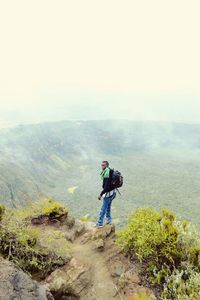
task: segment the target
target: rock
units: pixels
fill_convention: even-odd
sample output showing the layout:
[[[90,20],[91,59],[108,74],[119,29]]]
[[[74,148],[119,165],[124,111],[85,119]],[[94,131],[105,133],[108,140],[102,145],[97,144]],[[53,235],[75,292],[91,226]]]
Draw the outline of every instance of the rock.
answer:
[[[78,220],[76,220],[74,225],[74,229],[73,227],[75,234],[75,236],[78,236],[82,234],[85,230],[85,226],[84,222],[82,222]]]
[[[145,286],[142,286],[141,283],[141,279],[138,273],[137,272],[137,268],[133,267],[133,268],[121,274],[120,279],[119,277],[118,285],[121,290],[122,288],[125,295],[126,293],[127,298],[134,299],[136,299],[138,295],[144,295],[149,296],[152,300],[156,299],[151,289]]]
[[[123,273],[121,273],[119,281],[121,284],[122,285],[134,285],[134,286],[139,284],[141,280],[138,273],[136,273],[134,269],[131,269]]]
[[[31,219],[31,223],[34,225],[39,225],[43,224],[47,225],[49,222],[49,217],[45,215],[41,215],[37,217]]]
[[[87,295],[86,294],[91,283],[91,273],[88,267],[80,263],[74,258],[70,261],[70,263],[61,268],[56,270],[49,275],[45,280],[48,287],[56,299],[71,299],[69,298],[65,298],[63,297],[80,298],[85,295]]]
[[[53,214],[44,215],[40,215],[31,219],[32,226],[33,225],[60,225],[65,223],[65,222],[68,218],[68,212],[66,212],[64,213],[59,215],[55,214],[51,213]]]
[[[85,228],[86,232],[94,231],[95,227],[95,223],[90,221],[86,222],[85,223]]]
[[[96,249],[99,251],[103,251],[104,249],[104,240],[102,239],[100,239],[96,241]]]
[[[127,281],[131,281],[129,282],[139,284],[141,280],[140,281],[140,277],[136,274],[133,273],[132,270],[128,270],[130,271],[125,272],[125,274],[124,274]]]
[[[105,239],[113,233],[115,232],[115,226],[113,225],[105,225],[104,227],[96,229],[95,230],[92,235],[92,240],[100,239],[100,238],[104,240]]]
[[[7,260],[0,258],[0,299],[5,300],[52,300],[54,299],[52,295],[47,287],[41,285],[32,279],[19,268],[12,263]]]
[[[65,234],[65,237],[68,241],[73,242],[75,239],[75,234],[74,230],[69,230],[71,231],[67,231]]]
[[[115,226],[113,225],[105,225],[104,227],[100,228],[95,228],[95,224],[91,222],[87,222],[85,227],[85,231],[86,231],[82,237],[81,242],[83,244],[84,244],[91,240],[93,241],[101,239],[105,240],[108,237],[113,237],[114,235],[115,230]]]
[[[75,218],[73,217],[69,214],[68,215],[66,219],[63,223],[63,224],[67,225],[68,228],[72,228],[74,226],[75,222]]]
[[[40,253],[45,255],[49,254],[52,260],[55,267],[54,268],[57,266],[62,266],[69,262],[70,261],[72,257],[72,253],[71,244],[66,240],[65,233],[58,229],[53,226],[44,226],[41,231],[40,234],[37,239],[36,245],[37,249],[39,249]]]
[[[124,273],[126,269],[126,267],[122,262],[118,261],[114,261],[112,265],[111,264],[110,269],[112,277],[120,277],[122,273]]]
[[[65,231],[65,236],[66,240],[70,241],[71,242],[72,242],[85,231],[85,226],[83,222],[76,220],[74,226],[69,229],[70,228],[66,225],[62,227],[62,230]]]

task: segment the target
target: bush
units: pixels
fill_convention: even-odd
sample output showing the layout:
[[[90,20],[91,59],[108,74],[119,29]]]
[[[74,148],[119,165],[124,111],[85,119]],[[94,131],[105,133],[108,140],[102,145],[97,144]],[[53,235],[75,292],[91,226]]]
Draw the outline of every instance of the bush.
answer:
[[[85,222],[89,222],[90,220],[90,216],[89,215],[85,215],[85,216],[80,217],[80,221]]]
[[[0,222],[1,220],[5,210],[5,208],[1,203],[0,206]]]
[[[200,273],[200,237],[199,233],[193,225],[186,221],[176,220],[174,214],[166,209],[162,209],[162,213],[159,213],[149,208],[142,208],[135,211],[131,216],[126,227],[122,231],[118,233],[117,243],[121,249],[130,255],[134,255],[141,261],[145,262],[149,280],[153,284],[160,284],[164,290],[163,295],[164,299],[197,299],[197,297],[200,293]]]
[[[184,267],[180,270],[175,270],[171,275],[166,277],[166,282],[164,286],[163,297],[164,299],[185,300],[194,300],[199,299],[200,295],[200,273],[194,270],[192,266],[187,266],[185,269]]]
[[[153,298],[145,294],[140,294],[142,293],[138,294],[134,297],[134,300],[150,300]]]
[[[188,222],[184,221],[179,221],[175,223],[178,230],[178,235],[177,239],[178,247],[182,249],[183,256],[182,260],[187,261],[188,261],[193,265],[198,268],[199,272],[200,270],[200,233],[199,233],[194,225]]]
[[[67,213],[68,211],[66,207],[60,203],[55,201],[53,198],[49,198],[49,199],[44,200],[39,207],[40,207],[41,211],[41,214],[48,215],[50,215],[59,216]]]
[[[55,201],[50,199],[46,199],[33,204],[32,206],[21,210],[6,209],[0,223],[0,253],[6,258],[12,261],[25,271],[31,274],[39,272],[42,276],[54,270],[58,266],[60,266],[67,262],[69,256],[62,255],[63,253],[62,249],[55,251],[51,246],[58,238],[58,233],[54,240],[46,240],[46,248],[39,246],[38,242],[42,236],[44,230],[38,227],[31,226],[30,219],[33,215],[44,213],[54,213],[59,214],[67,211],[62,205]],[[70,248],[65,245],[66,251],[70,251]]]
[[[142,208],[135,211],[131,216],[127,225],[124,230],[117,234],[118,236],[117,243],[121,248],[127,252],[136,254],[137,258],[141,261],[145,260],[158,265],[163,265],[164,262],[169,265],[178,263],[180,259],[180,253],[177,248],[177,230],[174,225],[174,215],[170,212],[163,209],[162,214],[159,213],[149,208]]]
[[[30,219],[34,217],[37,217],[41,215],[56,216],[60,216],[64,214],[68,213],[68,209],[63,205],[52,198],[46,198],[33,202],[32,202],[26,207],[24,209],[16,210],[15,211],[16,216],[20,219]]]

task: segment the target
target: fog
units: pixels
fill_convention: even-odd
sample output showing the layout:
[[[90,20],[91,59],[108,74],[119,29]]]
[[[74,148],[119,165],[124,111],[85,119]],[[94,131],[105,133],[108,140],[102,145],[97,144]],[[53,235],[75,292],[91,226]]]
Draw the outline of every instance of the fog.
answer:
[[[200,123],[200,102],[198,97],[180,93],[155,95],[134,94],[112,93],[105,93],[94,91],[91,92],[83,90],[79,91],[56,90],[56,92],[49,89],[48,93],[42,92],[42,101],[9,101],[6,103],[0,103],[0,127],[7,127],[19,124],[36,123],[52,121],[71,120],[91,120],[114,119],[150,121],[182,122],[183,123]]]
[[[156,0],[100,1],[93,0],[79,1],[54,1],[44,0],[36,1],[2,1],[0,12],[0,28],[1,38],[0,61],[0,127],[11,126],[22,123],[33,123],[66,119],[125,119],[167,121],[200,123],[200,73],[200,45],[198,37],[200,24],[199,13],[200,3],[196,0],[191,1],[175,0],[164,1]]]

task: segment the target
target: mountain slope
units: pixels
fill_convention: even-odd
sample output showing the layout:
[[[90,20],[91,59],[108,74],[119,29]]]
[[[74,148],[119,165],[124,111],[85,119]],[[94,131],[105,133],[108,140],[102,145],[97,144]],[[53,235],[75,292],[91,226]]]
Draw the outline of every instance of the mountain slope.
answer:
[[[200,189],[199,185],[200,173],[200,125],[123,121],[87,121],[73,122],[67,121],[34,125],[26,125],[0,131],[0,201],[13,206],[24,204],[28,201],[36,199],[45,194],[56,197],[57,199],[66,203],[77,217],[89,213],[93,219],[96,215],[99,203],[95,201],[101,189],[101,182],[99,178],[99,166],[102,159],[110,160],[112,166],[122,171],[125,179],[125,183],[122,189],[122,196],[117,198],[114,204],[113,214],[116,221],[121,223],[127,216],[130,209],[142,206],[160,207],[164,206],[172,209],[179,214],[193,220],[195,224],[199,222],[198,212],[200,208]]]

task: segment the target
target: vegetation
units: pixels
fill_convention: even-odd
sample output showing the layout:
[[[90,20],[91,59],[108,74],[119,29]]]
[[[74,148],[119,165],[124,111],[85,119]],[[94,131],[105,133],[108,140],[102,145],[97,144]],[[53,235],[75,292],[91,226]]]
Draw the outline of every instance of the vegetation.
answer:
[[[126,182],[121,190],[121,195],[116,198],[114,202],[113,219],[119,219],[119,223],[123,226],[131,210],[146,206],[156,209],[163,207],[173,210],[177,214],[192,221],[200,227],[199,213],[200,209],[200,196],[199,173],[200,167],[199,142],[200,124],[175,124],[151,122],[113,121],[107,121],[105,126],[104,121],[72,122],[68,121],[21,126],[10,129],[1,130],[0,135],[1,152],[0,171],[0,203],[14,207],[20,205],[24,206],[30,198],[34,202],[41,194],[53,196],[60,201],[66,202],[73,215],[78,218],[89,213],[92,220],[96,219],[97,206],[99,202],[95,200],[101,189],[101,183],[99,176],[100,161],[105,158],[111,162],[111,166],[122,171]],[[71,187],[77,187],[73,194],[67,190]]]
[[[7,208],[5,210],[0,223],[0,254],[12,261],[25,271],[31,274],[40,273],[41,277],[52,271],[58,266],[62,265],[69,259],[70,251],[69,245],[65,239],[62,239],[66,242],[63,245],[59,244],[59,249],[53,246],[58,244],[58,238],[61,238],[61,233],[57,231],[48,236],[44,237],[44,230],[39,227],[32,226],[30,221],[32,216],[35,216],[43,214],[50,215],[57,215],[62,214],[68,210],[62,205],[50,198],[51,199],[45,199],[34,203],[30,206],[21,210]]]
[[[152,297],[145,294],[140,294],[142,293],[138,294],[134,297],[134,300],[151,300],[152,298]]]
[[[31,202],[24,208],[10,210],[16,213],[14,214],[20,219],[30,219],[34,217],[37,217],[41,215],[48,216],[59,216],[67,213],[68,211],[68,209],[62,204],[56,201],[52,198],[43,198],[45,199],[41,199],[34,202]]]
[[[91,222],[90,217],[89,215],[85,215],[85,216],[80,217],[80,221],[85,222],[89,222],[90,220]]]
[[[135,255],[140,261],[146,264],[148,272],[149,281],[153,284],[158,284],[162,286],[164,299],[196,299],[200,294],[200,236],[196,228],[186,221],[178,220],[175,217],[173,213],[165,209],[160,213],[149,208],[142,208],[135,211],[131,216],[126,227],[122,231],[118,233],[117,243],[123,251],[131,255]]]
[[[4,206],[0,204],[0,222],[1,220],[3,215],[5,211],[5,207]]]
[[[164,284],[164,288],[163,295],[165,299],[191,300],[189,299],[195,300],[199,299],[200,295],[200,274],[199,272],[194,270],[195,269],[191,266],[188,266],[184,268],[184,267],[174,270],[170,276],[169,274],[166,278],[166,283]]]

